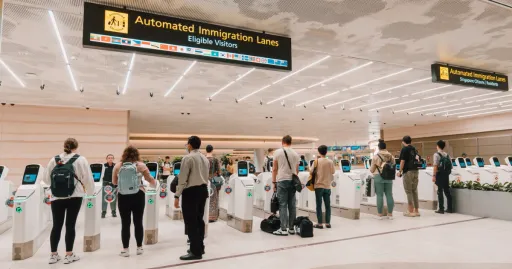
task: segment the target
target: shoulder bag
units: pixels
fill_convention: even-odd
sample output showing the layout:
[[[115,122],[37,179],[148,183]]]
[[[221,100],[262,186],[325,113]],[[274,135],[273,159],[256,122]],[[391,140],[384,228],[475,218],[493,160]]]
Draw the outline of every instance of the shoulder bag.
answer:
[[[314,164],[313,172],[310,176],[306,185],[306,186],[310,191],[314,191],[315,190],[314,186],[317,176],[318,160],[315,160],[313,166]]]
[[[300,193],[302,190],[302,184],[299,178],[294,171],[289,161],[288,154],[287,156],[287,151],[283,148],[284,153],[287,160],[288,165],[292,173],[292,184],[296,191]]]

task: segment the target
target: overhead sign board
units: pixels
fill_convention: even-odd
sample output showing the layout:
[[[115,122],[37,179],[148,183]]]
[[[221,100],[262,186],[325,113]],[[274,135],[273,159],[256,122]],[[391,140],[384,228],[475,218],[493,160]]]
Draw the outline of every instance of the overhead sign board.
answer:
[[[435,82],[445,83],[480,88],[503,91],[509,91],[508,77],[505,75],[489,72],[452,66],[449,65],[436,63],[431,65],[432,81]]]
[[[128,51],[189,58],[244,65],[288,71],[292,69],[291,54],[291,38],[211,24],[135,11],[94,4],[86,2],[84,6],[83,37],[83,47],[90,47]]]

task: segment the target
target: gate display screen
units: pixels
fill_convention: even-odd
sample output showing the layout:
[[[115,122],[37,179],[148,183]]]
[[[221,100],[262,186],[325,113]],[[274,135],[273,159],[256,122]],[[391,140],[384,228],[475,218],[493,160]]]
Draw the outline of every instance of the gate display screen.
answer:
[[[454,167],[458,167],[457,163],[455,159],[452,159],[452,166]]]
[[[400,169],[400,160],[397,158],[395,158],[396,170],[399,171]]]
[[[347,160],[341,160],[342,171],[345,172],[350,172],[351,170],[351,165],[349,161]]]
[[[470,158],[466,158],[466,165],[469,166],[467,167],[472,166],[472,164]]]
[[[0,166],[0,179],[2,175],[3,174],[4,168],[3,166]]]
[[[156,179],[157,177],[158,164],[153,162],[149,163],[146,164],[146,165],[148,168],[151,176]]]
[[[248,163],[244,161],[240,161],[239,163],[238,161],[238,176],[241,177],[247,177],[248,175]]]
[[[177,163],[175,163],[174,166],[173,173],[175,176],[179,175],[181,166],[181,163],[179,162]]]
[[[460,165],[460,168],[466,168],[466,166],[465,159],[463,158],[458,158],[458,161]]]
[[[509,164],[512,165],[512,157],[508,157]],[[0,172],[0,177],[1,175],[1,170]]]
[[[478,167],[484,167],[485,165],[484,159],[482,158],[477,158],[477,163]]]
[[[90,165],[93,176],[94,182],[98,183],[99,182],[101,181],[101,176],[103,168],[103,164],[92,164]]]
[[[292,70],[291,39],[286,37],[228,27],[173,17],[165,16],[125,9],[106,6],[85,2],[83,20],[83,47],[91,47],[129,51],[160,55],[181,57],[251,66],[288,71]]]
[[[499,159],[497,157],[493,157],[493,161],[496,167],[500,167],[501,165]]]
[[[27,166],[26,166],[23,177],[22,185],[30,185],[35,184],[39,171],[40,166],[38,165],[29,165]]]

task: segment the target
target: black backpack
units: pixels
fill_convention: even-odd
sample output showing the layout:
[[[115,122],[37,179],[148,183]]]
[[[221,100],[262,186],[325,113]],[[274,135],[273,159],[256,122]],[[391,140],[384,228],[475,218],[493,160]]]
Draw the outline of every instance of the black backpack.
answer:
[[[279,218],[275,215],[271,215],[266,219],[262,220],[262,221],[260,224],[260,229],[265,232],[269,233],[273,233],[275,231],[279,230],[280,228],[281,223]]]
[[[179,182],[178,175],[175,175],[174,178],[170,184],[170,189],[172,193],[176,193],[177,189],[177,186]]]
[[[55,157],[56,165],[52,171],[50,176],[51,180],[51,191],[53,196],[59,198],[68,198],[74,193],[76,185],[75,183],[75,179],[83,185],[75,173],[74,169],[73,164],[80,156],[76,153],[68,162],[64,163],[63,162],[59,155]]]
[[[391,161],[386,161],[382,167],[382,172],[378,166],[377,167],[377,168],[382,179],[389,180],[395,180],[395,165],[393,165]],[[378,154],[376,155],[384,162],[383,158]]]
[[[444,156],[440,153],[438,151],[437,155],[438,154],[440,158],[438,168],[438,172],[443,174],[444,175],[448,175],[450,174],[453,167],[450,156],[448,155]]]
[[[411,170],[417,170],[417,169],[422,167],[422,164],[421,157],[418,152],[415,148],[411,146],[410,154],[408,162],[408,168]]]
[[[271,211],[274,215],[275,214],[279,211],[279,200],[276,192],[274,192],[271,199]]]
[[[298,235],[300,235],[302,238],[313,237],[313,222],[310,221],[308,217],[297,217],[295,221],[294,220],[294,225]]]

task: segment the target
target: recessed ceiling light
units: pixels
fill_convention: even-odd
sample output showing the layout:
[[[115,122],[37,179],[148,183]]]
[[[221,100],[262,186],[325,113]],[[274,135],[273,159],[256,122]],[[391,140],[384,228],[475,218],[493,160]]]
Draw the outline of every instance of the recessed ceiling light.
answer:
[[[129,81],[132,71],[134,64],[136,54],[134,53],[133,52],[131,59],[129,68],[126,75],[125,82],[123,89],[122,94],[125,94],[127,90]]]
[[[489,107],[491,108],[486,108],[474,110],[471,110],[471,112],[478,112],[483,111],[490,110],[498,108],[499,107]],[[467,111],[463,112],[460,112],[447,114],[447,116],[453,116],[457,115],[466,114],[469,112]]]
[[[410,114],[414,114],[417,113],[430,111],[434,110],[438,110],[446,108],[458,106],[463,104],[459,103],[457,104],[456,104],[445,106],[440,107],[436,108],[423,109],[419,110],[411,111],[407,112]],[[440,104],[439,102],[438,104]]]
[[[399,88],[414,84],[428,80],[431,80],[431,77],[426,77],[428,78],[425,78],[410,82],[396,86],[391,87],[386,89],[375,92],[372,94],[374,95],[387,91],[393,90]]]
[[[466,88],[459,90],[445,93],[432,96],[430,96],[422,99],[425,100],[426,100],[435,98],[444,96],[453,94],[462,92],[467,91],[473,89],[471,86],[470,88]]]
[[[343,104],[347,102],[353,101],[361,98],[368,97],[369,95],[370,94],[367,94],[363,95],[356,97],[345,100],[335,103],[328,105],[324,106],[328,108],[329,107],[337,105]]]
[[[397,103],[390,105],[382,107],[372,109],[368,110],[371,111],[379,110],[391,107],[402,105],[406,104],[420,101],[420,99],[415,99],[417,100],[412,100],[399,103]]]
[[[466,103],[479,102],[485,101],[498,99],[506,97],[512,96],[512,94],[507,94],[503,95],[496,97],[481,99],[469,102]]]
[[[400,97],[396,97],[388,99],[375,102],[371,103],[370,103],[356,107],[349,109],[352,110],[357,109],[369,106],[376,104],[382,103],[398,99]]]
[[[503,110],[499,110],[495,111],[485,112],[473,114],[466,115],[460,116],[457,118],[462,118],[475,116],[479,115],[492,114],[504,112],[512,111],[512,109],[505,109]]]
[[[197,62],[198,61],[193,61],[189,66],[184,72],[173,85],[165,94],[164,97],[167,97],[176,87],[181,81],[188,73]]]
[[[256,69],[254,68],[251,69],[245,73],[241,75],[238,75],[236,80],[232,81],[211,95],[208,99],[209,100],[210,100],[215,96],[221,92],[229,87],[236,82],[242,79],[246,76],[253,72]]]
[[[439,105],[446,103],[447,102],[443,102],[439,103],[432,104],[426,105],[424,105],[416,107],[410,108],[399,110],[395,110],[396,113],[400,112],[409,111],[413,111],[417,109],[422,108],[434,106]]]
[[[501,93],[499,92],[494,92],[492,93],[488,93],[474,96],[462,98],[461,100],[465,100],[477,98],[485,96],[493,95]]]
[[[24,82],[14,73],[11,69],[3,60],[4,59],[0,59],[0,63],[10,74],[20,85],[20,86],[24,88],[26,87]]]
[[[64,45],[62,39],[53,11],[49,10],[49,14],[55,34],[56,34],[63,58],[66,65],[66,68],[70,77],[74,91],[78,91],[78,88],[71,68]]]
[[[295,106],[302,106],[310,103],[313,102],[320,100],[324,98],[326,98],[334,95],[340,93],[339,89],[338,91],[333,92],[328,94],[311,100],[301,103]]]
[[[352,89],[358,88],[371,83],[381,80],[397,75],[413,70],[412,68],[410,68],[394,73],[381,77],[365,82],[357,85],[355,85],[343,90],[344,91],[346,91]]]
[[[512,100],[504,100],[506,101],[502,101],[493,103],[484,104],[485,106],[489,105],[493,105],[507,103],[512,102]]]
[[[415,95],[422,94],[433,91],[449,87],[453,86],[451,85],[445,85],[447,86],[442,86],[430,89],[429,89],[422,91],[413,93],[410,95]]]
[[[480,105],[476,105],[474,106],[464,107],[460,108],[447,110],[435,112],[431,112],[426,114],[428,117],[428,115],[439,114],[448,113],[448,112],[464,110],[469,109],[480,107]]]

